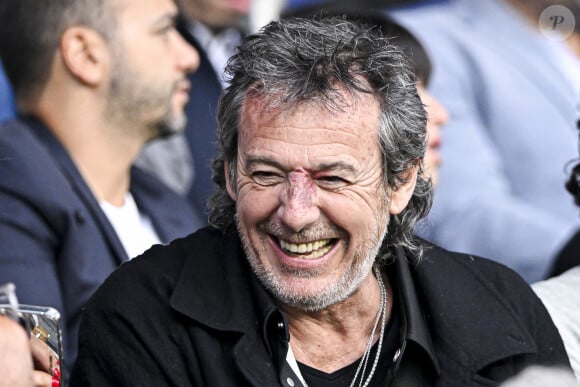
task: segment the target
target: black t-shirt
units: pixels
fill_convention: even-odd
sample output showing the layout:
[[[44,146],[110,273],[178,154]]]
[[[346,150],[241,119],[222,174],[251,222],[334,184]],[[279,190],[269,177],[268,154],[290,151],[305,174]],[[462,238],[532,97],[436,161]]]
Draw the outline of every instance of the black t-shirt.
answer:
[[[393,363],[393,358],[397,349],[399,348],[401,319],[398,304],[395,297],[392,310],[391,317],[386,326],[382,349],[375,373],[368,387],[383,387],[389,384],[392,374],[389,372]],[[299,369],[309,387],[349,387],[353,379],[360,362],[360,357],[357,361],[343,368],[331,373],[326,373],[298,362]],[[373,347],[368,361],[365,375],[365,379],[372,366],[374,359],[378,344],[378,340]],[[360,380],[360,376],[357,380]]]

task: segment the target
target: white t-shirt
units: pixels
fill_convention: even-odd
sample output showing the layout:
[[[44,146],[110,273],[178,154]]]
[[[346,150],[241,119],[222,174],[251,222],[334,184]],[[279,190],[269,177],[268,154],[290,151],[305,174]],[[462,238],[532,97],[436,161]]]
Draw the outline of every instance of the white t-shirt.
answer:
[[[141,254],[153,245],[161,243],[149,217],[140,212],[131,194],[127,192],[124,204],[120,207],[115,206],[107,202],[103,201],[99,203],[102,209],[115,230],[125,250],[130,258],[136,257]]]
[[[540,282],[533,283],[532,287],[547,309],[562,338],[572,366],[578,380],[580,381],[580,267],[575,267],[560,275]]]

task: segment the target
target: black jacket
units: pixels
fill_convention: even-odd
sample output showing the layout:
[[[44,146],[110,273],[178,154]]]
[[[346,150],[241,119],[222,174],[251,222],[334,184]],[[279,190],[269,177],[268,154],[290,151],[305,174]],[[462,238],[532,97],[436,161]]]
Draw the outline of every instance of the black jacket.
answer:
[[[79,356],[72,375],[72,386],[277,386],[281,384],[275,353],[265,336],[275,320],[284,321],[270,296],[262,287],[247,264],[237,236],[232,233],[225,235],[207,228],[165,247],[155,247],[143,256],[125,264],[109,278],[88,304],[82,319]],[[438,373],[428,385],[445,386],[491,386],[531,364],[557,364],[569,367],[563,344],[546,310],[525,282],[511,270],[491,261],[448,252],[437,247],[430,247],[423,262],[416,267],[407,263],[426,320],[436,359]],[[287,328],[279,332],[281,340],[287,339]]]

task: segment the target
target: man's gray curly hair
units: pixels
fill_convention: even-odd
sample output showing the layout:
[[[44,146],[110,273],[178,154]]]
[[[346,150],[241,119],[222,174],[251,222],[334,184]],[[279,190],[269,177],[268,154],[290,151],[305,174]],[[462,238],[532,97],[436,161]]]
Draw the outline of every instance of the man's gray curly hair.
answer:
[[[338,17],[320,17],[312,19],[288,19],[269,23],[258,33],[248,37],[228,63],[226,73],[230,79],[230,85],[225,91],[218,105],[218,154],[213,163],[213,179],[219,188],[210,200],[209,224],[224,231],[235,224],[235,204],[226,191],[225,166],[228,161],[230,181],[235,182],[239,123],[244,100],[248,95],[259,96],[272,107],[291,109],[304,102],[320,104],[330,109],[342,108],[341,90],[347,90],[350,94],[369,93],[376,97],[380,104],[381,111],[378,133],[382,155],[383,179],[388,191],[396,189],[403,182],[410,167],[418,165],[418,175],[415,191],[407,207],[390,221],[383,247],[401,246],[419,260],[424,250],[412,236],[416,223],[429,212],[432,201],[431,182],[424,177],[422,163],[426,145],[426,114],[416,90],[414,75],[403,53],[395,47],[376,29],[350,22]]]

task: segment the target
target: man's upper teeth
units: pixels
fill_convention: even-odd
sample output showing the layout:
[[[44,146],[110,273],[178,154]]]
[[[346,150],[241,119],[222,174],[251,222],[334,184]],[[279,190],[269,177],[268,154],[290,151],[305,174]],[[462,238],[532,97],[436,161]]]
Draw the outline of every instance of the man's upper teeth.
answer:
[[[305,253],[309,253],[317,250],[329,244],[331,240],[329,239],[324,239],[322,240],[318,240],[313,242],[297,244],[284,241],[280,239],[280,244],[283,249],[293,253],[298,253],[302,254]]]

